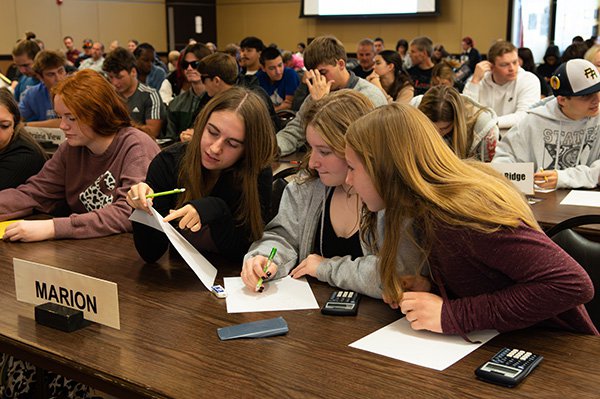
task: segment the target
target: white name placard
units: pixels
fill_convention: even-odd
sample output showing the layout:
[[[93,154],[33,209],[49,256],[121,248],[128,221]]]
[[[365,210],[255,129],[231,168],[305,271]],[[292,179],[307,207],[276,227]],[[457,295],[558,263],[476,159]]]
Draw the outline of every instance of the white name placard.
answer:
[[[499,172],[501,173],[516,186],[519,191],[526,195],[534,195],[534,163],[491,163],[490,165]]]
[[[25,128],[36,141],[49,142],[55,145],[59,145],[65,141],[65,135],[63,130],[59,128],[52,128],[36,127],[28,126]]]
[[[99,323],[120,330],[119,306],[117,284],[78,273],[16,258],[13,258],[16,292],[17,300],[36,305],[51,302],[75,309],[83,311],[85,319]]]

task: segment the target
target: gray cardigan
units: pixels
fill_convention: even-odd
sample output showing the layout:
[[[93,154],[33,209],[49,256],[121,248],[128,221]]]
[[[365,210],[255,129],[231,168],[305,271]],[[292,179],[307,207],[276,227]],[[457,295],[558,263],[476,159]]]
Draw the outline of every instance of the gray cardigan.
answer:
[[[313,252],[317,223],[323,224],[323,215],[327,193],[331,188],[326,187],[318,178],[302,183],[291,182],[286,188],[283,194],[278,214],[266,227],[262,238],[253,243],[243,261],[258,255],[268,256],[273,247],[277,247],[277,253],[273,262],[279,266],[275,279],[287,276],[292,269]],[[317,278],[338,288],[352,290],[376,298],[381,298],[382,292],[377,266],[378,257],[370,252],[366,244],[360,241],[364,256],[352,260],[350,255],[325,259],[317,267]],[[416,246],[408,239],[399,244],[398,259],[398,270],[400,274],[413,274],[421,256]],[[378,222],[379,238],[383,237],[383,213],[380,213]],[[403,228],[410,226],[409,220]]]

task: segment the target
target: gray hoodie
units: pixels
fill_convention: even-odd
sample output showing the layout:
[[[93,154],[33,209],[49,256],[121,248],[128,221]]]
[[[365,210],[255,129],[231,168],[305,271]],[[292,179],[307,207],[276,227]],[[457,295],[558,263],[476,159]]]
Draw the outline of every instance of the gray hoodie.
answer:
[[[273,262],[279,267],[275,278],[287,276],[291,270],[312,253],[318,223],[323,223],[323,213],[327,194],[332,188],[326,187],[318,178],[304,183],[291,182],[286,188],[283,194],[278,214],[266,227],[263,237],[252,244],[243,261],[258,255],[268,256],[273,247],[278,248]],[[352,260],[350,255],[326,259],[317,267],[317,279],[339,288],[351,290],[376,298],[381,298],[382,290],[377,267],[378,257],[370,252],[365,243],[361,242],[364,256]],[[414,275],[420,259],[419,249],[411,242],[405,239],[398,247],[397,270],[400,275]],[[383,211],[378,218],[379,237],[383,238]],[[409,219],[401,228],[405,229],[412,224]]]
[[[279,151],[282,156],[293,153],[305,144],[306,140],[304,122],[304,116],[312,99],[310,94],[304,101],[296,116],[281,130],[276,135]],[[366,96],[372,103],[376,107],[388,104],[387,100],[378,87],[361,78],[355,76],[351,71],[350,76],[346,88],[355,90]]]
[[[536,171],[541,168],[558,171],[558,177],[557,188],[593,188],[598,185],[600,174],[600,138],[598,133],[600,122],[600,116],[589,117],[578,120],[571,120],[562,113],[555,97],[549,97],[528,110],[525,118],[512,128],[496,147],[496,154],[492,162],[496,163],[527,162],[533,162]]]

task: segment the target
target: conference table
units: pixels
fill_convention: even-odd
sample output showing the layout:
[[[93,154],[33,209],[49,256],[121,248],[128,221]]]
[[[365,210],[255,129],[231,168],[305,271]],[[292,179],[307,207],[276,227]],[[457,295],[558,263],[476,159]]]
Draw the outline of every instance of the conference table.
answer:
[[[565,205],[559,204],[568,194],[572,190],[562,189],[546,193],[535,192],[534,198],[541,200],[531,205],[532,210],[536,219],[542,228],[546,230],[563,221],[576,216],[587,215],[600,215],[600,207]],[[578,229],[585,234],[594,237],[600,237],[600,225],[591,225]]]
[[[534,328],[499,335],[444,371],[437,371],[353,348],[349,344],[400,318],[401,314],[378,300],[362,297],[357,317],[323,316],[318,309],[277,312],[227,314],[225,302],[209,293],[187,265],[171,254],[167,254],[155,264],[145,264],[136,253],[131,234],[121,234],[98,239],[49,241],[36,243],[11,243],[0,241],[0,350],[82,382],[115,396],[124,398],[275,397],[311,397],[334,398],[348,397],[465,398],[492,398],[527,397],[538,398],[597,397],[600,387],[600,337]],[[121,330],[94,324],[76,332],[66,333],[35,323],[33,305],[16,301],[12,261],[14,257],[75,271],[118,283]],[[489,384],[475,379],[474,370],[504,346],[525,349],[544,356],[544,360],[524,382],[512,389]],[[219,341],[216,328],[283,315],[289,326],[289,334],[282,336],[251,340]],[[209,257],[219,270],[217,282],[222,283],[222,277],[239,276],[240,265]],[[321,307],[334,289],[310,277],[309,283]]]

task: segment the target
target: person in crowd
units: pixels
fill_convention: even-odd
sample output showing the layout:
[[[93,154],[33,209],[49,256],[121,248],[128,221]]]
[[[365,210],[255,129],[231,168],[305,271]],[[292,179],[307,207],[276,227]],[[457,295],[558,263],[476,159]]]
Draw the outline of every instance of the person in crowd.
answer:
[[[135,39],[130,39],[127,44],[127,48],[133,55],[133,53],[139,44],[139,41]]]
[[[102,67],[104,60],[104,46],[101,42],[96,42],[92,45],[91,52],[91,57],[85,59],[80,63],[79,70],[87,69],[91,69],[97,72],[102,73]]]
[[[437,64],[446,59],[450,56],[450,54],[445,48],[442,44],[436,44],[433,48],[431,59],[434,64]]]
[[[458,159],[425,115],[413,107],[395,103],[375,110],[350,125],[346,137],[346,159],[349,167],[346,182],[355,188],[369,212],[362,218],[361,233],[367,242],[378,242],[373,238],[383,235],[381,244],[373,249],[379,258],[378,267],[380,281],[373,279],[371,284],[382,284],[384,301],[404,314],[412,329],[459,335],[468,340],[466,333],[493,328],[501,332],[520,329],[535,325],[544,325],[587,334],[599,335],[583,305],[594,296],[593,283],[582,267],[543,233],[524,198],[507,179],[486,164]],[[419,264],[428,266],[434,287],[439,293],[404,289],[396,260],[397,246],[403,240],[416,241],[421,253]],[[385,211],[383,226],[376,224],[380,211]],[[412,229],[401,230],[397,227],[411,220]]]
[[[588,48],[586,44],[582,42],[574,42],[565,49],[561,57],[561,63],[564,63],[572,59],[584,58],[584,56]]]
[[[168,53],[168,64],[167,66],[169,73],[174,71],[177,69],[177,65],[180,58],[180,52],[176,50],[173,50]]]
[[[595,68],[600,68],[600,45],[595,45],[591,47],[590,47],[586,53],[585,52],[584,59],[585,59],[589,61],[597,67]]]
[[[83,70],[57,84],[53,91],[55,111],[61,120],[60,128],[65,132],[66,140],[37,175],[33,176],[24,184],[14,189],[0,190],[0,220],[9,220],[29,215],[35,211],[56,216],[46,220],[27,220],[14,223],[8,226],[4,236],[4,240],[29,242],[53,239],[99,237],[131,231],[131,224],[128,219],[131,209],[125,199],[128,188],[142,179],[150,162],[159,149],[155,142],[146,134],[132,127],[126,105],[103,76],[93,70]]]
[[[321,36],[314,39],[307,47],[304,53],[304,61],[308,70],[304,75],[310,94],[304,101],[295,118],[288,123],[277,135],[278,147],[281,155],[286,155],[294,152],[305,144],[304,117],[305,108],[311,101],[320,99],[331,91],[348,88],[358,91],[367,96],[374,106],[387,105],[387,100],[380,89],[355,75],[346,69],[346,52],[342,43],[336,38],[332,36]]]
[[[478,50],[474,48],[475,44],[473,40],[470,36],[465,36],[461,42],[461,61],[462,65],[460,69],[460,75],[459,79],[463,82],[474,73],[477,64],[481,61],[482,57]]]
[[[26,132],[22,123],[19,108],[12,94],[8,89],[4,88],[0,90],[0,171],[0,190],[4,190],[8,188],[15,188],[26,181],[30,177],[38,173],[46,161],[47,157],[41,146]]]
[[[21,75],[14,89],[14,95],[17,102],[20,102],[22,95],[28,87],[36,85],[40,83],[33,68],[34,58],[41,49],[35,39],[36,35],[31,32],[26,32],[26,38],[17,42],[12,51],[12,58]]]
[[[183,92],[189,90],[189,83],[186,78],[184,69],[182,67],[182,62],[184,59],[186,49],[183,49],[179,54],[177,62],[175,64],[175,70],[168,73],[160,88],[159,93],[164,103],[168,106],[174,98]]]
[[[355,75],[361,78],[366,79],[373,71],[374,64],[375,48],[373,40],[367,38],[362,40],[358,43],[356,55],[359,65],[352,69]]]
[[[145,181],[132,186],[126,199],[133,208],[149,212],[150,205],[164,217],[166,221],[177,221],[176,225],[199,251],[217,252],[233,260],[241,260],[251,242],[262,236],[264,224],[269,213],[272,185],[271,165],[275,152],[274,132],[266,109],[260,97],[247,88],[235,87],[214,97],[201,112],[194,127],[195,133],[189,143],[179,143],[166,148],[151,163]],[[156,262],[169,248],[169,241],[165,234],[150,227],[134,222],[134,242],[140,256],[147,262]],[[176,187],[186,188],[185,192],[175,195],[146,199],[146,195],[155,192],[171,190]]]
[[[560,65],[550,81],[554,95],[527,111],[526,116],[508,132],[498,145],[493,162],[534,162],[534,181],[541,189],[568,188],[593,188],[599,185],[600,177],[600,136],[598,132],[600,124],[600,72],[591,62],[581,59],[574,59]]]
[[[431,88],[422,96],[415,97],[411,103],[426,115],[433,123],[444,140],[459,158],[463,159],[470,158],[485,162],[489,162],[493,159],[497,142],[499,138],[499,132],[496,115],[491,109],[481,106],[468,97],[459,94],[454,88],[442,84]]]
[[[381,288],[372,282],[377,281],[376,258],[360,240],[359,226],[362,204],[353,188],[345,183],[348,168],[344,156],[344,137],[347,127],[354,121],[372,110],[373,106],[365,96],[353,90],[341,89],[311,103],[306,113],[306,136],[311,148],[298,179],[286,186],[277,215],[266,227],[263,237],[252,244],[244,262],[241,274],[243,282],[250,290],[254,291],[259,278],[276,279],[290,275],[295,278],[310,275],[337,287],[352,290],[381,299]],[[275,257],[268,269],[263,271],[272,247],[278,248]],[[411,264],[409,253],[419,254],[414,247],[411,252],[403,248],[401,260]]]
[[[50,94],[52,89],[61,81],[66,78],[66,66],[67,60],[62,52],[47,50],[43,50],[38,52],[34,60],[33,69],[41,82],[35,86],[29,87],[27,91],[23,94],[19,106],[21,116],[28,125],[38,127],[45,127],[58,128],[60,123],[55,114]]]
[[[402,103],[407,103],[413,98],[414,90],[410,77],[403,67],[401,57],[397,52],[390,50],[383,50],[374,57],[375,63],[372,73],[367,78],[368,81],[378,87],[386,97],[389,103],[396,101]]]
[[[527,109],[540,100],[541,96],[540,84],[538,78],[533,74],[519,67],[517,49],[513,44],[507,41],[498,41],[492,45],[488,53],[487,61],[478,62],[474,73],[465,86],[463,93],[482,105],[492,108],[498,116],[498,124],[500,129],[509,129],[520,121],[526,114]]]
[[[455,88],[459,93],[463,93],[464,85],[461,81],[457,79],[453,68],[448,61],[442,61],[434,66],[432,70],[431,87],[442,85]]]
[[[244,75],[255,75],[260,69],[260,54],[265,48],[263,41],[255,36],[250,36],[243,39],[240,44],[240,55],[239,64],[242,69],[241,74]]]
[[[540,82],[541,94],[541,99],[552,95],[551,89],[548,83],[542,75],[538,74],[534,59],[533,54],[530,49],[525,47],[518,48],[519,66],[525,70],[532,73],[537,77]]]
[[[281,53],[277,48],[272,47],[268,47],[261,52],[260,58],[261,70],[257,72],[256,76],[260,85],[265,91],[270,98],[276,111],[291,109],[292,101],[296,90],[300,82],[298,75],[293,69],[285,67],[283,61]]]
[[[156,52],[153,46],[148,43],[142,43],[137,46],[133,52],[136,60],[136,68],[138,80],[147,86],[159,91],[163,82],[166,77],[166,66],[165,68],[155,65]]]
[[[82,52],[80,53],[76,63],[75,66],[78,69],[82,62],[87,59],[92,57],[92,50],[93,42],[91,39],[87,38],[82,41]]]
[[[65,54],[67,60],[68,66],[75,67],[78,62],[79,54],[80,56],[80,51],[74,47],[74,39],[70,36],[64,36],[63,43],[66,49]]]
[[[119,47],[107,55],[103,65],[103,69],[106,73],[110,82],[115,88],[118,93],[124,98],[127,104],[131,118],[138,124],[138,128],[147,133],[154,139],[158,138],[162,130],[163,124],[166,118],[166,109],[157,91],[139,82],[137,78],[136,60],[134,56],[126,49]]]
[[[431,74],[434,64],[431,59],[433,48],[432,42],[430,38],[422,36],[416,38],[411,41],[409,49],[409,56],[411,60],[412,67],[408,69],[408,73],[412,79],[415,90],[415,95],[423,94],[430,88],[431,80]]]
[[[203,83],[201,74],[198,70],[199,62],[204,58],[211,55],[211,51],[202,43],[197,43],[192,45],[188,45],[183,51],[183,58],[179,65],[183,71],[185,78],[189,85],[188,90],[179,94],[170,103],[167,112],[167,126],[166,137],[175,140],[180,140],[182,136],[191,138],[193,131],[193,124],[202,107],[207,103],[209,99],[205,97],[205,88]]]
[[[409,56],[408,55],[409,45],[407,40],[405,39],[399,39],[396,45],[396,51],[401,57],[403,61],[404,68],[407,70],[412,66],[411,60]]]
[[[546,50],[543,58],[543,62],[537,68],[538,73],[548,82],[556,69],[561,63],[561,59],[560,52],[558,46],[550,45]]]
[[[379,54],[381,51],[385,50],[385,46],[383,38],[379,37],[375,37],[377,38],[373,39],[374,45],[375,54]]]

